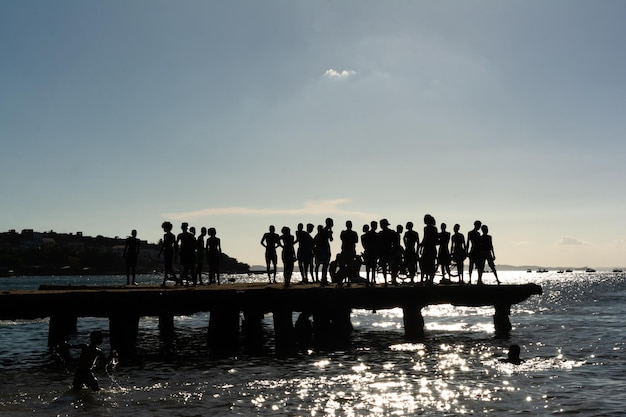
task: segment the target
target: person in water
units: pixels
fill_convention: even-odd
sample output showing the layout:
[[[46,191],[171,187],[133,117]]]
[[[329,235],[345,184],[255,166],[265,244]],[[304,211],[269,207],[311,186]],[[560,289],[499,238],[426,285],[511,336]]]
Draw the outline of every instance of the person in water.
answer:
[[[514,344],[509,347],[507,358],[505,361],[506,362],[517,365],[521,364],[524,361],[520,358],[520,354],[521,350],[519,345],[515,344]]]
[[[86,386],[90,388],[94,391],[98,391],[100,388],[97,380],[93,372],[98,360],[109,361],[109,360],[99,347],[102,344],[103,338],[101,331],[92,331],[90,334],[90,344],[69,345],[68,348],[81,349],[81,354],[78,363],[78,367],[74,376],[73,385],[73,390],[79,390]],[[113,350],[110,363],[113,363],[117,358],[117,353]]]

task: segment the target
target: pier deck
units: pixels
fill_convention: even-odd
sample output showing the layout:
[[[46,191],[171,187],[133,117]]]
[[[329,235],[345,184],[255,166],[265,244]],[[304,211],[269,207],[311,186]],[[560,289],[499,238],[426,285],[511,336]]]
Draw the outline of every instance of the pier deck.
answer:
[[[438,285],[428,286],[414,285],[365,287],[357,284],[350,287],[322,286],[315,284],[298,284],[286,289],[281,284],[248,283],[190,287],[129,286],[107,287],[75,286],[60,287],[42,286],[39,290],[21,291],[4,291],[0,293],[0,320],[36,319],[50,317],[50,346],[66,337],[77,317],[106,317],[110,319],[111,344],[119,350],[133,350],[139,318],[145,316],[158,316],[161,320],[161,331],[168,330],[173,332],[173,317],[201,312],[210,312],[211,326],[220,333],[227,332],[230,338],[237,337],[240,325],[240,314],[257,317],[267,313],[273,313],[277,342],[279,333],[285,333],[289,339],[293,333],[292,312],[300,312],[304,318],[313,317],[314,322],[341,323],[349,328],[349,316],[351,309],[381,310],[395,308],[404,308],[405,335],[411,339],[424,337],[421,309],[427,305],[448,304],[456,306],[491,306],[495,307],[494,326],[496,335],[507,336],[512,328],[509,319],[511,305],[522,302],[532,296],[542,294],[542,288],[535,284],[513,285]]]

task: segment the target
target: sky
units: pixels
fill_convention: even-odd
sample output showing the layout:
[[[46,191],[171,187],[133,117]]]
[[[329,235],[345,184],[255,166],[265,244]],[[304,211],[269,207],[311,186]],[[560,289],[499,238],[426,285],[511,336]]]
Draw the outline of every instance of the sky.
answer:
[[[27,229],[124,237],[137,228],[139,238],[155,243],[162,237],[161,223],[168,219],[178,231],[181,221],[199,227],[215,227],[225,253],[254,266],[265,262],[260,239],[270,225],[295,229],[298,223],[322,224],[327,216],[335,219],[335,252],[346,220],[351,220],[358,231],[368,221],[387,218],[392,226],[412,221],[421,235],[425,213],[451,228],[457,222],[465,234],[478,218],[490,228],[498,264],[611,267],[626,265],[626,196],[624,192],[626,144],[626,1],[488,1],[296,1],[30,0],[0,1],[0,231]]]

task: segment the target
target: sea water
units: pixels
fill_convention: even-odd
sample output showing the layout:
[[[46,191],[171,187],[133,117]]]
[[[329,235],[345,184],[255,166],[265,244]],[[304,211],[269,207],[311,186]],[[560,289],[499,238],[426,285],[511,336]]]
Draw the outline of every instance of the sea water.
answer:
[[[545,292],[511,308],[512,333],[509,339],[494,339],[492,308],[433,306],[424,309],[426,338],[418,344],[404,341],[401,309],[375,311],[354,310],[351,317],[354,328],[349,345],[341,349],[311,350],[286,359],[275,356],[270,339],[263,354],[251,355],[241,352],[226,359],[211,359],[207,352],[208,312],[175,319],[176,351],[164,353],[158,335],[158,319],[149,317],[140,319],[139,340],[139,363],[111,368],[98,367],[95,371],[102,389],[98,392],[70,390],[75,362],[56,360],[47,347],[48,319],[0,322],[0,414],[10,416],[42,415],[47,416],[200,416],[221,415],[252,416],[328,416],[499,415],[569,415],[600,416],[623,415],[626,398],[624,375],[626,276],[618,273],[549,273],[499,272],[503,283],[539,283]],[[25,277],[0,279],[0,290],[37,288],[41,284],[125,284],[124,276],[91,277]],[[108,331],[108,320],[99,318],[81,318],[70,343],[87,342],[90,330]],[[510,344],[520,344],[524,361],[520,366],[503,362]],[[225,277],[235,281],[263,280],[262,276],[236,275]],[[264,329],[271,340],[273,319],[269,315],[264,318]],[[158,284],[159,276],[141,276],[139,284]],[[108,353],[108,337],[102,346]]]

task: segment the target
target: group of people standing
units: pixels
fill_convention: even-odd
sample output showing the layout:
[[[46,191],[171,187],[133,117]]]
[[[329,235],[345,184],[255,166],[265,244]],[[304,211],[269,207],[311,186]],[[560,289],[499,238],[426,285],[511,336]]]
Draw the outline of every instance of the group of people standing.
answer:
[[[164,232],[164,236],[160,243],[159,257],[164,253],[164,279],[161,286],[165,286],[168,279],[175,281],[177,285],[202,284],[202,271],[205,260],[208,266],[209,284],[215,283],[220,284],[220,260],[222,253],[220,240],[216,235],[216,228],[201,227],[199,236],[195,237],[196,231],[195,227],[190,227],[186,221],[181,224],[181,232],[176,237],[172,232],[173,224],[165,220],[161,226]],[[181,270],[180,277],[176,277],[173,268],[173,260],[180,259]]]
[[[441,268],[442,282],[451,282],[451,264],[456,265],[459,283],[464,283],[463,268],[465,259],[469,257],[469,285],[473,270],[477,269],[477,283],[481,285],[486,262],[500,285],[494,262],[495,254],[491,237],[488,233],[488,227],[477,220],[466,238],[460,231],[460,225],[456,224],[451,235],[447,230],[447,225],[443,222],[438,230],[434,216],[424,215],[424,226],[422,240],[411,221],[404,226],[399,225],[393,230],[386,218],[363,225],[363,233],[360,237],[363,252],[359,255],[355,249],[360,239],[350,220],[346,221],[346,229],[340,233],[341,251],[332,262],[330,244],[333,240],[333,219],[327,218],[324,225],[318,225],[316,235],[312,235],[315,225],[299,223],[294,237],[289,227],[282,227],[280,236],[272,225],[259,242],[265,247],[266,268],[269,282],[276,282],[277,249],[281,246],[284,271],[284,286],[290,286],[296,260],[304,283],[317,282],[324,286],[329,284],[328,275],[340,286],[346,281],[349,286],[351,278],[359,277],[361,266],[365,265],[365,285],[375,285],[378,273],[382,273],[386,286],[390,277],[391,284],[396,285],[401,274],[415,284],[418,270],[420,274],[420,283],[433,284],[437,270]]]

